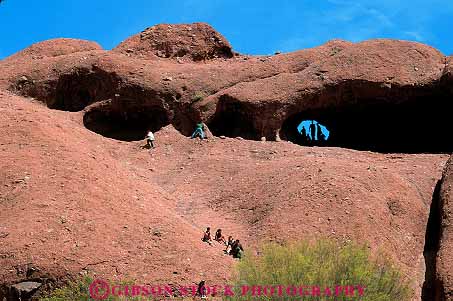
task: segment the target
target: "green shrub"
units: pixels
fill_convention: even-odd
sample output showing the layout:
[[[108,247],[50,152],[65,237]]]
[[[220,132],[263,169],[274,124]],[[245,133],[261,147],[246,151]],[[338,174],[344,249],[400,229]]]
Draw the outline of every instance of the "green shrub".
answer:
[[[40,299],[40,301],[52,301],[75,300],[90,300],[88,288],[93,281],[93,279],[89,277],[85,277],[85,278],[69,283],[65,287],[58,288],[53,291],[46,297]]]
[[[88,276],[83,278],[76,281],[70,282],[65,286],[58,288],[53,291],[47,296],[39,299],[41,301],[66,301],[70,300],[79,301],[90,301],[95,299],[90,298],[89,288],[94,279]],[[143,297],[138,296],[134,297],[121,297],[109,295],[105,300],[107,301],[128,300],[134,301],[143,300]],[[130,285],[134,283],[131,281],[122,281],[117,285]],[[115,285],[117,283],[110,283],[111,285]]]
[[[359,300],[395,300],[402,301],[411,299],[412,295],[410,284],[395,267],[391,265],[390,260],[381,254],[377,258],[372,258],[368,248],[351,243],[340,245],[331,241],[323,240],[315,243],[303,242],[295,243],[282,246],[275,244],[267,244],[263,246],[262,251],[257,257],[248,252],[238,264],[235,285],[235,295],[230,298],[236,300],[252,300],[252,289],[253,285],[262,287],[261,296],[257,296],[258,288],[254,297],[260,300],[281,300],[288,296],[284,288],[290,286],[300,287],[304,286],[305,290],[313,294],[313,287],[320,287],[321,294],[316,297],[312,295],[306,296],[304,300],[346,300],[357,299],[358,295],[357,285],[364,286],[363,296]],[[337,286],[356,286],[353,298],[344,295],[344,290],[339,296],[335,296],[335,288]],[[276,288],[273,296],[268,287],[267,296],[263,296],[263,289],[265,285]],[[283,287],[283,295],[278,296],[278,285]],[[250,287],[242,297],[241,289],[245,286]],[[331,296],[324,290],[329,287],[332,292]],[[297,299],[301,301],[300,291],[298,291]]]

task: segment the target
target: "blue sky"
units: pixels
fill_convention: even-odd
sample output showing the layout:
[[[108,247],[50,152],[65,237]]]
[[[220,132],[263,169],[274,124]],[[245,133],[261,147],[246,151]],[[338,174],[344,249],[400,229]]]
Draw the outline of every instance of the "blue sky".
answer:
[[[453,41],[451,29],[453,25],[453,0],[403,0],[317,0],[242,1],[236,0],[132,0],[126,1],[108,0],[6,0],[0,6],[0,59],[8,56],[36,42],[52,38],[63,37],[79,38],[97,41],[106,49],[110,49],[129,36],[157,23],[189,23],[198,21],[210,23],[230,41],[236,51],[249,54],[271,54],[278,50],[285,52],[316,46],[334,38],[340,38],[356,42],[372,38],[393,38],[418,41],[432,45],[448,55],[453,53]]]
[[[302,131],[302,128],[305,128],[307,134],[313,141],[313,133],[311,133],[310,126],[311,122],[313,121],[313,122],[316,126],[318,123],[316,120],[305,120],[298,125],[297,129],[299,133]],[[322,133],[325,135],[327,141],[328,137],[329,139],[330,132],[325,126],[319,123]],[[316,128],[314,135],[316,136],[316,132],[317,130]],[[315,136],[314,140],[317,140]]]

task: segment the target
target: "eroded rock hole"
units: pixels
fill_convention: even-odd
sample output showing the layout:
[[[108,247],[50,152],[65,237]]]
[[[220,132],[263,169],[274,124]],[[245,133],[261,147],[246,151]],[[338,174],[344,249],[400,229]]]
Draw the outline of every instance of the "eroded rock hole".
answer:
[[[55,92],[55,97],[47,103],[50,108],[55,109],[69,111],[80,111],[90,104],[95,102],[113,97],[116,92],[119,80],[115,74],[106,72],[102,70],[94,68],[93,70],[84,69],[75,71],[74,73],[62,75],[58,81]]]
[[[302,137],[300,133],[300,124],[305,120],[315,120],[329,130],[329,137],[322,145],[383,152],[396,152],[417,153],[424,152],[449,153],[453,151],[453,140],[448,138],[451,126],[449,122],[449,115],[452,110],[452,102],[445,99],[424,99],[398,104],[379,104],[357,105],[339,108],[307,111],[290,116],[283,124],[280,133],[282,139],[302,145],[310,145]]]
[[[118,110],[102,107],[100,108],[94,108],[88,111],[84,116],[84,124],[86,128],[101,135],[106,137],[124,141],[136,141],[144,139],[148,130],[155,132],[169,124],[169,118],[167,113],[163,108],[157,107],[147,107],[124,110]]]
[[[247,110],[238,103],[226,103],[228,104],[223,104],[218,108],[215,116],[212,120],[208,125],[213,135],[218,136],[223,136],[235,138],[236,137],[241,137],[245,139],[258,140],[260,137],[259,133],[256,130],[251,117],[247,114]]]

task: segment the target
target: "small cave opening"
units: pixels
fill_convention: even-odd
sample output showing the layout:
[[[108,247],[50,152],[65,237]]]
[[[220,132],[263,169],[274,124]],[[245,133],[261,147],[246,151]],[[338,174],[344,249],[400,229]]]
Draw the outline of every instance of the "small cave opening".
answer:
[[[253,123],[252,118],[248,115],[246,110],[238,103],[228,103],[222,105],[217,111],[214,117],[208,124],[209,128],[214,136],[224,136],[234,138],[239,137],[250,140],[258,140],[260,136]]]
[[[451,153],[453,149],[453,140],[449,138],[451,129],[450,116],[452,109],[452,102],[444,98],[438,99],[423,98],[401,103],[382,103],[365,101],[351,106],[304,111],[290,116],[283,122],[280,134],[282,139],[301,145],[331,146],[387,153],[395,152],[408,153]],[[315,120],[315,129],[318,130],[317,125],[322,125],[324,135],[328,134],[327,139],[312,140],[310,130],[311,120]],[[303,137],[302,129],[303,127],[308,138]],[[305,126],[301,126],[305,121]]]
[[[126,110],[114,110],[110,108],[106,108],[101,106],[102,107],[92,109],[85,113],[83,121],[86,128],[105,137],[123,141],[137,141],[145,139],[148,130],[155,132],[159,130],[170,123],[166,110],[160,107],[143,107],[134,109],[130,108]]]
[[[55,97],[47,102],[48,108],[73,112],[82,110],[87,106],[97,101],[108,99],[114,96],[119,80],[115,74],[106,72],[106,71],[94,68],[93,70],[84,70],[86,69],[77,70],[73,73],[61,75],[58,81],[55,92]]]
[[[190,137],[193,133],[196,127],[197,122],[194,120],[198,120],[200,119],[195,117],[196,115],[192,113],[188,110],[184,110],[180,108],[174,110],[174,115],[172,120],[172,124],[174,128],[180,132],[183,136]]]

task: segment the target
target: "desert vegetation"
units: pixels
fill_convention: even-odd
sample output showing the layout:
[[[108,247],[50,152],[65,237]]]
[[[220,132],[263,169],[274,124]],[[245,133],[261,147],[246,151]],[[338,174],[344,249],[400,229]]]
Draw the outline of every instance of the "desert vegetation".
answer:
[[[362,300],[410,300],[412,295],[410,287],[410,283],[392,263],[390,259],[381,253],[376,256],[372,256],[367,246],[350,242],[342,244],[327,240],[321,240],[316,242],[303,241],[284,245],[272,243],[264,245],[257,256],[249,252],[237,266],[236,281],[236,294],[230,298],[234,300],[247,300],[254,297],[263,300],[274,300],[290,295],[300,297],[304,294],[308,300],[316,297],[322,300],[349,300],[353,297],[358,297]]]

